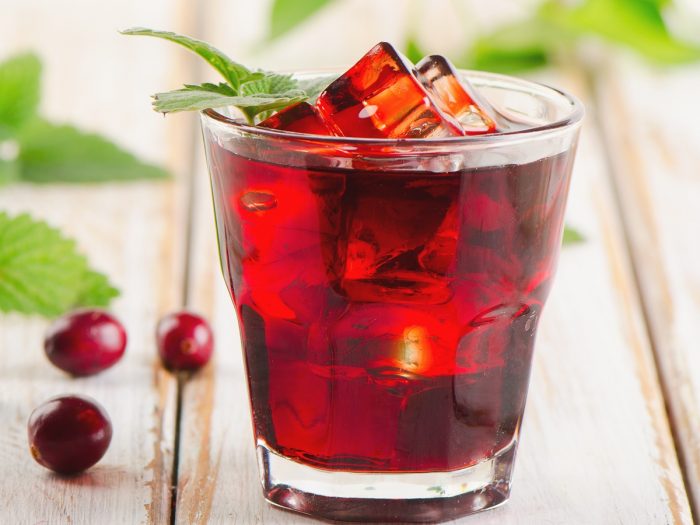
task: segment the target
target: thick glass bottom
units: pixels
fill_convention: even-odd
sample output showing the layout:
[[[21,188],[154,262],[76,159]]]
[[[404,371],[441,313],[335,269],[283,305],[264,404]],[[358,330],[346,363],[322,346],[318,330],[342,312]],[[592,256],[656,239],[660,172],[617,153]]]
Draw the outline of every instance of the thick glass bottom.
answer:
[[[325,519],[365,522],[370,521],[425,523],[453,519],[495,507],[507,501],[510,491],[511,472],[517,445],[515,441],[491,458],[464,469],[446,472],[418,473],[371,473],[322,470],[290,460],[270,450],[263,441],[258,443],[258,454],[264,496],[270,503],[287,509]]]

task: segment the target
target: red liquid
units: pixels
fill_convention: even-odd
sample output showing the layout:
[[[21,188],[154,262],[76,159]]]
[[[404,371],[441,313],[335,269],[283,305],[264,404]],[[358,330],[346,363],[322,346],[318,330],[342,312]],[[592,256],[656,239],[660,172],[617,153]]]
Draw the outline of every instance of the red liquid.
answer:
[[[323,468],[362,471],[428,471],[461,469],[487,458],[511,443],[517,433],[524,407],[535,333],[541,309],[549,290],[559,248],[566,195],[573,152],[531,163],[441,173],[421,172],[385,172],[338,169],[310,170],[251,160],[224,150],[210,136],[206,137],[224,271],[239,314],[257,439],[289,458]],[[276,160],[284,163],[284,152],[275,152]]]

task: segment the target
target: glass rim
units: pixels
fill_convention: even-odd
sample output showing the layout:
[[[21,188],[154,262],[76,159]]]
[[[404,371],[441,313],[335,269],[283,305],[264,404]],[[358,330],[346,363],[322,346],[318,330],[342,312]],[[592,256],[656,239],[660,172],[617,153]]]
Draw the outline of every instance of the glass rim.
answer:
[[[570,112],[563,117],[550,123],[528,127],[524,129],[489,134],[430,138],[377,138],[321,135],[293,132],[257,126],[225,115],[215,108],[203,109],[200,113],[203,117],[217,121],[245,133],[263,138],[282,140],[286,142],[293,142],[335,145],[354,145],[368,147],[389,147],[394,146],[402,149],[408,147],[418,147],[422,149],[434,147],[477,145],[503,145],[509,143],[546,137],[564,131],[577,128],[581,123],[585,115],[585,107],[579,99],[566,91],[540,82],[522,79],[514,76],[475,70],[458,69],[459,73],[471,80],[480,78],[492,82],[492,85],[532,94],[540,93],[550,97],[554,96],[563,99],[570,106]],[[293,74],[298,77],[311,77],[325,75],[338,74],[338,69],[316,69],[301,71]]]

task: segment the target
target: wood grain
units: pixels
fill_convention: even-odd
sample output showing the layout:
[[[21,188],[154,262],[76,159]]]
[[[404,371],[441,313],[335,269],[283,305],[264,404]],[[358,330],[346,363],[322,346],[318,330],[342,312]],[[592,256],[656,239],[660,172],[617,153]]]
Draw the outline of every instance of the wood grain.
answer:
[[[173,181],[74,187],[17,185],[0,188],[0,208],[12,213],[28,211],[73,235],[96,267],[110,275],[124,294],[115,304],[115,311],[128,329],[129,341],[126,357],[112,369],[92,378],[72,379],[50,365],[43,354],[42,337],[47,321],[10,315],[0,317],[0,502],[0,522],[9,524],[56,523],[88,524],[105,523],[167,523],[170,516],[176,383],[157,363],[153,331],[158,315],[182,303],[185,208],[184,181],[190,147],[189,134],[171,126],[149,110],[149,94],[185,78],[183,54],[171,46],[119,36],[116,30],[136,24],[150,24],[185,30],[184,12],[175,2],[155,1],[144,5],[114,1],[95,2],[78,0],[62,6],[48,0],[28,0],[4,4],[0,25],[0,46],[3,56],[24,49],[38,50],[45,64],[43,112],[55,120],[68,121],[105,134],[148,159],[166,164],[176,174]],[[32,408],[53,395],[71,392],[85,393],[102,403],[112,418],[114,434],[109,451],[97,466],[77,478],[59,478],[35,464],[28,451],[25,425]]]
[[[590,119],[583,133],[570,201],[569,221],[584,232],[587,242],[563,249],[559,273],[541,327],[512,500],[504,507],[459,522],[467,523],[528,525],[570,523],[585,524],[618,523],[661,524],[691,524],[692,518],[667,421],[649,343],[598,133]],[[197,184],[190,283],[192,305],[213,317],[218,340],[216,364],[191,382],[184,391],[177,514],[177,523],[259,523],[272,524],[307,523],[309,519],[274,508],[263,501],[253,447],[235,314],[219,273],[209,192],[203,168]],[[546,80],[583,91],[576,77],[549,76]],[[212,398],[214,408],[202,405],[203,399]]]
[[[688,67],[671,70],[656,70],[624,56],[611,60],[597,84],[603,125],[618,188],[618,193],[636,271],[663,385],[686,477],[695,509],[700,511],[700,357],[697,328],[700,317],[700,244],[697,239],[700,227],[700,99],[697,95],[700,84],[700,66]]]

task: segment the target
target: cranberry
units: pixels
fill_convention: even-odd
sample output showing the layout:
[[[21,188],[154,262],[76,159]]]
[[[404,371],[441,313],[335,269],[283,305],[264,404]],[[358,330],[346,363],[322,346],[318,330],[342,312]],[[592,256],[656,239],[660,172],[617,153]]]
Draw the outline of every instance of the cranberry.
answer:
[[[66,395],[50,399],[35,409],[30,416],[28,424],[28,434],[30,450],[35,460],[45,467],[62,474],[74,474],[89,468],[100,460],[109,446],[112,435],[112,427],[108,415],[97,402],[85,396],[77,395]]]
[[[171,370],[178,371],[194,371],[205,365],[210,359],[213,349],[213,337],[212,332],[206,320],[199,316],[189,312],[176,312],[166,316],[159,321],[156,332],[157,344],[160,357],[166,367]]]
[[[80,310],[66,315],[56,320],[50,327],[45,337],[44,348],[48,359],[57,367],[76,376],[85,376],[97,373],[113,365],[121,358],[124,353],[127,341],[127,336],[123,325],[109,313],[99,310]]]

